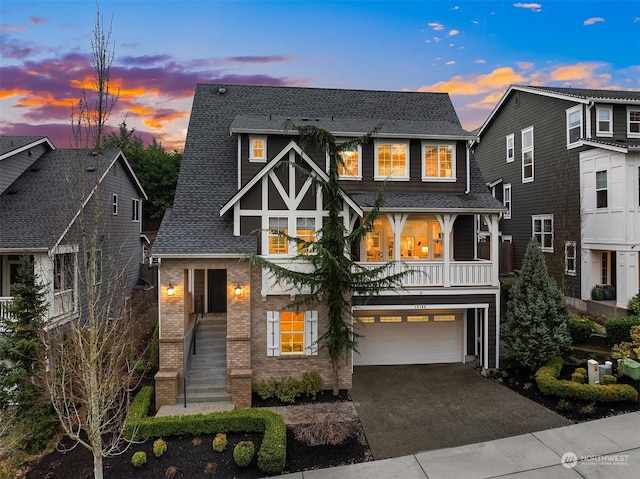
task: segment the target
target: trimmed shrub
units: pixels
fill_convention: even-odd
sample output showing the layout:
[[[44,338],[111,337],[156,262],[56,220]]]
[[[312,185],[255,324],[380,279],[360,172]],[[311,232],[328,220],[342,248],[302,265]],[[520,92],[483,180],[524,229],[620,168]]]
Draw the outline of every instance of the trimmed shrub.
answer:
[[[585,378],[588,376],[588,372],[586,368],[585,368],[580,367],[575,369],[575,372],[580,374],[584,376]]]
[[[262,400],[266,400],[274,396],[276,390],[272,387],[272,383],[269,383],[262,379],[261,381],[253,385],[253,391],[258,394],[258,395]]]
[[[603,375],[600,381],[600,384],[604,385],[617,384],[617,379],[615,376],[606,374],[608,375]]]
[[[579,373],[575,372],[571,375],[571,381],[582,384],[585,382],[585,376]]]
[[[633,326],[640,325],[640,316],[626,316],[628,317],[615,318],[607,320],[605,326],[607,337],[607,342],[610,347],[623,342],[632,342],[630,331]]]
[[[301,394],[302,390],[302,386],[301,382],[291,377],[285,377],[280,380],[276,382],[275,395],[278,400],[286,404],[291,404],[295,403],[296,398]]]
[[[564,380],[558,380],[557,378],[562,368],[563,362],[562,358],[558,357],[552,357],[547,363],[536,372],[535,377],[538,387],[543,394],[548,395],[554,395],[564,398],[568,398],[580,401],[611,402],[638,401],[638,393],[632,386],[624,384],[590,385]]]
[[[145,452],[143,451],[138,451],[133,454],[131,462],[134,467],[141,467],[147,463],[147,457]]]
[[[217,433],[212,443],[212,444],[214,451],[219,452],[223,452],[226,448],[228,444],[228,442],[226,434],[222,433]]]
[[[166,452],[168,447],[166,442],[162,439],[161,438],[156,440],[155,440],[153,444],[153,452],[155,456],[156,457],[160,457]]]
[[[628,308],[632,313],[632,314],[640,316],[640,292],[638,292],[635,296],[631,298],[628,304]]]
[[[318,393],[322,392],[324,386],[323,381],[320,375],[316,372],[304,372],[301,383],[301,392],[312,398],[314,401],[316,398]]]
[[[575,344],[587,342],[592,333],[596,332],[596,327],[594,322],[590,318],[584,317],[579,318],[575,317],[570,317],[568,323],[569,330],[573,344]]]
[[[255,454],[255,447],[252,441],[241,441],[234,447],[233,456],[235,463],[240,467],[248,467],[251,463]]]

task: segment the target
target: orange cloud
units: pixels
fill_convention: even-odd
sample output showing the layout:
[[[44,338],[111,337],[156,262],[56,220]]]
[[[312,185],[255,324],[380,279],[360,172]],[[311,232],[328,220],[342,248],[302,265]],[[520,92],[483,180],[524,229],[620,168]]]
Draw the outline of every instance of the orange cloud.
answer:
[[[488,74],[481,75],[473,74],[464,76],[460,75],[454,76],[450,80],[420,87],[417,91],[436,91],[440,92],[445,91],[452,95],[475,95],[501,88],[506,89],[510,84],[526,82],[526,80],[523,76],[517,73],[510,67],[502,67],[494,70]]]
[[[0,99],[8,98],[12,96],[21,95],[25,95],[29,93],[27,90],[23,90],[17,89],[15,88],[10,90],[6,89],[0,88]]]
[[[164,127],[164,123],[174,121],[181,118],[188,116],[189,112],[174,111],[174,112],[158,117],[143,119],[145,125],[156,130],[162,130]]]

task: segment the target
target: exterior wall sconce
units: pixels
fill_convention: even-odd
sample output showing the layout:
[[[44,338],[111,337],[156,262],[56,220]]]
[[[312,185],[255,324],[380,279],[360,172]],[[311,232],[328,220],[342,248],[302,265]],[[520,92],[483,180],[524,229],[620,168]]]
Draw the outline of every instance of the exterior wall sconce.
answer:
[[[170,296],[174,296],[175,294],[175,289],[171,282],[170,281],[169,286],[167,289],[167,295]]]
[[[243,293],[243,289],[239,282],[238,282],[234,289],[234,293],[235,297],[241,297]]]

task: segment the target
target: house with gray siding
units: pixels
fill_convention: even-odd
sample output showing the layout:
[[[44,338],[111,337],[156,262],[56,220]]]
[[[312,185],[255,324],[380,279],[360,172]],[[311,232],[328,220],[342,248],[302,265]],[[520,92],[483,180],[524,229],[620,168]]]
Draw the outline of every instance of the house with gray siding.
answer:
[[[512,243],[514,271],[520,268],[528,240],[533,236],[538,239],[550,272],[564,292],[570,303],[582,310],[611,317],[626,314],[627,301],[638,292],[640,285],[640,92],[512,85],[505,93],[479,131],[472,149],[483,174],[495,197],[502,201],[508,211],[500,219],[500,241]],[[591,291],[598,285],[611,285],[615,296],[593,300]]]
[[[352,246],[352,254],[362,267],[373,268],[392,262],[396,271],[411,271],[401,287],[370,297],[352,296],[350,319],[363,338],[340,372],[340,388],[350,389],[354,366],[460,362],[476,357],[483,369],[498,367],[499,323],[499,287],[496,252],[491,251],[491,259],[480,259],[477,253],[475,217],[482,217],[497,238],[498,218],[505,208],[491,195],[467,146],[476,136],[463,130],[447,93],[430,93],[201,84],[196,89],[173,209],[166,213],[151,252],[159,264],[160,369],[156,377],[156,407],[183,401],[226,400],[241,408],[251,406],[252,385],[269,378],[300,377],[307,371],[316,371],[328,386],[333,378],[329,354],[316,342],[327,326],[327,304],[316,304],[300,311],[287,306],[306,292],[282,283],[244,257],[256,253],[286,268],[309,271],[310,264],[294,260],[298,247],[277,233],[281,232],[312,242],[322,231],[326,197],[308,176],[300,174],[298,166],[307,170],[313,178],[326,178],[327,156],[323,149],[301,147],[297,131],[284,127],[288,119],[298,125],[313,125],[330,132],[339,140],[354,139],[379,127],[371,142],[343,153],[339,176],[344,226],[350,232],[372,210],[378,191],[385,184],[385,201],[373,229],[361,243]]]
[[[0,136],[0,314],[8,316],[7,305],[13,301],[11,294],[23,254],[33,256],[36,277],[45,287],[45,299],[48,304],[47,326],[62,324],[70,319],[82,316],[85,306],[83,287],[88,261],[94,261],[103,299],[117,287],[122,289],[122,295],[126,300],[139,277],[139,270],[143,257],[143,238],[141,234],[141,207],[146,195],[122,152],[118,150],[103,150],[100,155],[90,150],[56,148],[47,137]],[[98,229],[96,258],[89,258],[85,246],[87,234],[95,223]]]

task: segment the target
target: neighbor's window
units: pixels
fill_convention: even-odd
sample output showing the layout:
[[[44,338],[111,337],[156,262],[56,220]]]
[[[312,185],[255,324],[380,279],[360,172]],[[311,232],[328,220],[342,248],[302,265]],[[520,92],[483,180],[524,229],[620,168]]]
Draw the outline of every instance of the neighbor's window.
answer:
[[[596,115],[596,135],[601,136],[611,137],[613,134],[613,111],[612,107],[598,107]]]
[[[281,234],[288,234],[288,219],[285,217],[273,217],[269,219],[268,231],[269,245],[269,254],[288,254],[288,240]]]
[[[132,221],[135,222],[139,222],[140,218],[139,216],[140,214],[140,201],[141,200],[133,198],[135,199],[132,199]]]
[[[522,182],[524,183],[534,181],[534,149],[533,126],[521,131],[522,139]]]
[[[532,233],[540,245],[543,252],[554,252],[553,243],[553,214],[547,214],[545,215],[532,215]]]
[[[608,198],[607,171],[597,171],[596,174],[596,208],[606,208],[608,205]]]
[[[504,214],[504,219],[510,219],[512,212],[512,191],[511,184],[504,184],[503,187],[503,203],[507,210]]]
[[[307,242],[314,242],[316,239],[316,231],[315,218],[309,217],[301,217],[296,219],[296,237]],[[297,246],[297,253],[307,253],[307,247],[303,244],[299,243]],[[309,248],[309,252],[312,252],[312,248],[313,247]]]
[[[567,145],[571,145],[576,143],[583,135],[582,128],[582,106],[578,106],[567,110],[566,112],[567,134]]]
[[[514,161],[515,157],[514,138],[514,134],[511,134],[506,136],[506,160],[508,163]]]
[[[634,108],[627,108],[627,136],[636,138],[640,137],[640,109]]]
[[[295,354],[317,355],[318,315],[318,311],[295,312],[297,311],[267,311],[267,356],[277,356]]]
[[[565,274],[572,276],[576,275],[576,241],[565,241]]]
[[[361,179],[361,146],[358,146],[340,151],[340,156],[343,162],[338,164],[338,174],[341,179]]]
[[[117,194],[113,194],[112,197],[112,213],[113,215],[117,215],[118,213],[118,196]]]
[[[58,292],[73,289],[74,285],[75,269],[75,253],[63,253],[61,254],[55,254],[54,259],[54,292]]]
[[[249,139],[249,161],[266,161],[267,155],[267,138],[263,136],[250,136]]]
[[[391,179],[394,180],[409,180],[409,143],[377,142],[375,150],[375,165],[374,179],[379,180]]]
[[[455,144],[438,144],[422,142],[422,157],[423,163],[422,180],[445,179],[455,179]]]

